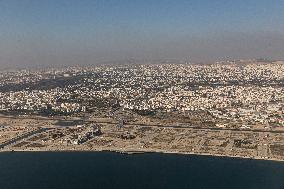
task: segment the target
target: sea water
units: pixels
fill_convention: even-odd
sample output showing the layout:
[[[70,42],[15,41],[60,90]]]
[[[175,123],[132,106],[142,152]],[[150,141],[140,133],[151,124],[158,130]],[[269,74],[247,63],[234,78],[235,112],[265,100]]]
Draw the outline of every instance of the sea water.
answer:
[[[143,189],[151,188],[156,189],[184,189],[214,188],[237,189],[284,189],[284,162],[278,162],[258,160],[190,155],[165,154],[153,153],[130,155],[106,152],[10,152],[0,153],[0,189],[55,189],[59,188],[74,189]]]

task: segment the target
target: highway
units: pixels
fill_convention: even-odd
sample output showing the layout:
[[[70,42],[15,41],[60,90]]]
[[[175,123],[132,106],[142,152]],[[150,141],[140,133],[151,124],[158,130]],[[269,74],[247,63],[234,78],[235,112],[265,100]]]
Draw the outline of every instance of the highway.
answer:
[[[33,135],[35,135],[39,133],[44,132],[50,129],[48,128],[41,128],[37,129],[37,130],[22,134],[22,135],[16,137],[4,142],[5,143],[0,144],[0,149],[10,145],[14,144],[19,141],[29,137]]]

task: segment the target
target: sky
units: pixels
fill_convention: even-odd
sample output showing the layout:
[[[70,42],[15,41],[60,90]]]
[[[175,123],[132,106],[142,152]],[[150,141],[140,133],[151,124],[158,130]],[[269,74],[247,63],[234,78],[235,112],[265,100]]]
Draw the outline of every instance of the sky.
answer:
[[[109,61],[125,60],[130,58],[154,60],[159,59],[186,59],[192,62],[207,62],[228,59],[257,58],[284,59],[284,0],[278,0],[79,0],[0,0],[0,69],[15,67],[47,66],[64,65],[97,64]]]

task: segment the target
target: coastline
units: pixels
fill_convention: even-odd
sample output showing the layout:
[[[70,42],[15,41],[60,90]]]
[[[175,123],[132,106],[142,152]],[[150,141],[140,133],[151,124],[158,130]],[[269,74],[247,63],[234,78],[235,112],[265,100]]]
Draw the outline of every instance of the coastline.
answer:
[[[136,155],[150,153],[170,154],[179,155],[189,155],[200,156],[215,157],[234,158],[248,160],[261,160],[279,162],[284,162],[284,159],[271,158],[259,157],[251,157],[234,155],[224,155],[220,154],[204,153],[184,152],[173,151],[157,150],[130,150],[123,150],[111,149],[113,150],[107,149],[109,150],[103,149],[94,149],[90,150],[86,149],[53,149],[49,150],[39,149],[11,149],[3,150],[4,149],[0,150],[0,154],[2,153],[9,152],[13,153],[14,152],[22,153],[27,152],[108,152],[124,154],[129,155]]]

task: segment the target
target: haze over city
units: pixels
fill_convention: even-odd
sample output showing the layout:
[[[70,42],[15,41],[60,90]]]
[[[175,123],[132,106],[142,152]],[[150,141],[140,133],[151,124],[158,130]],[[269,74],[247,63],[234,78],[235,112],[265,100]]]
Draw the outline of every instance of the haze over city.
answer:
[[[63,0],[59,1],[53,0],[44,1],[30,0],[0,0],[0,69],[13,68],[38,67],[45,66],[99,64],[110,61],[114,62],[131,58],[152,60],[161,59],[176,59],[189,60],[193,62],[208,62],[227,59],[258,58],[284,59],[284,26],[283,15],[284,1],[274,0],[236,0],[232,1],[222,0],[200,0],[196,1],[188,0],[171,1],[167,0],[146,0],[142,1],[134,0],[111,0],[107,1],[87,0]]]
[[[0,189],[48,189],[65,188],[127,189],[218,188],[283,189],[284,181],[284,0],[0,0]]]

